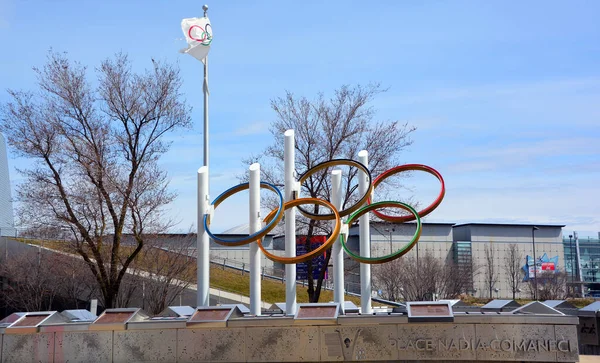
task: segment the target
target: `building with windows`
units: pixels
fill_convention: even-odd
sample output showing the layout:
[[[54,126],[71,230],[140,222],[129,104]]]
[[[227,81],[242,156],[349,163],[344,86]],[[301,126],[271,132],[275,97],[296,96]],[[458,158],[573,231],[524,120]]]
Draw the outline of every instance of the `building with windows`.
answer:
[[[586,237],[580,239],[576,231],[567,236],[563,236],[563,243],[565,254],[565,264],[570,288],[577,293],[581,293],[595,297],[600,297],[600,232],[597,238]]]
[[[521,276],[525,280],[532,279],[543,271],[564,271],[565,255],[564,241],[562,231],[564,225],[544,224],[510,224],[476,223],[457,224],[449,223],[430,223],[424,222],[420,239],[416,246],[404,256],[416,258],[427,253],[431,254],[436,258],[453,263],[472,275],[472,287],[470,293],[479,297],[490,297],[489,280],[494,280],[492,291],[492,298],[512,297],[512,289],[509,282],[508,265],[508,251],[513,248],[522,268]],[[381,256],[397,250],[408,243],[414,234],[416,227],[416,223],[394,224],[382,222],[371,222],[371,256]],[[355,251],[359,251],[359,226],[353,226],[350,231],[348,246]],[[525,281],[517,292],[516,297],[530,297],[530,292]],[[490,262],[493,267],[493,279],[486,278],[485,268]],[[349,274],[346,278],[353,282],[358,282],[359,276]],[[533,267],[533,250],[534,238],[537,264]],[[600,265],[600,244],[598,244],[599,254],[596,266]],[[359,270],[350,268],[351,271]],[[353,261],[347,261],[351,265]]]
[[[512,254],[522,261],[522,275],[524,280],[532,280],[539,274],[543,272],[564,270],[564,254],[562,232],[563,225],[539,224],[535,225],[525,224],[505,224],[469,223],[453,226],[453,237],[457,257],[462,254],[466,256],[471,255],[474,273],[474,295],[481,297],[490,297],[488,272],[486,267],[492,262],[496,276],[492,291],[492,298],[507,297],[512,297],[512,289],[510,285],[509,266],[511,257],[509,252],[512,247],[516,251]],[[527,297],[531,294],[525,282],[518,289],[515,297]],[[536,267],[533,266],[534,244],[535,241],[535,251]],[[456,263],[466,263],[459,259],[455,259]],[[463,261],[469,261],[465,257]]]
[[[9,174],[8,162],[5,139],[1,133],[0,136],[0,236],[15,236],[15,231],[12,200],[11,193],[11,188]]]

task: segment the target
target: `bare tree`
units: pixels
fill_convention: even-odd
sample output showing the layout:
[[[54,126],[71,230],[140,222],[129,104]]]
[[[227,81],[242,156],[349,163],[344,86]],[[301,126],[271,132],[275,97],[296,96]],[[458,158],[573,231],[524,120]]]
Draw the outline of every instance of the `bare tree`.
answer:
[[[61,288],[61,278],[56,272],[59,265],[55,259],[53,254],[40,249],[39,251],[29,250],[19,255],[4,262],[0,267],[0,275],[7,279],[8,283],[3,285],[2,294],[6,305],[14,309],[21,311],[38,311],[51,310],[52,305]]]
[[[18,187],[19,215],[24,224],[35,227],[50,226],[71,231],[75,250],[82,257],[96,279],[106,308],[116,307],[121,283],[128,267],[143,248],[146,234],[164,230],[168,223],[162,220],[161,211],[175,196],[167,190],[167,174],[158,167],[158,159],[170,146],[162,137],[175,129],[190,126],[189,108],[181,98],[180,89],[182,82],[177,67],[153,60],[151,69],[141,74],[134,73],[126,55],[119,54],[102,62],[97,71],[98,80],[92,83],[88,78],[86,67],[71,61],[65,55],[50,51],[45,66],[34,70],[38,80],[38,90],[34,92],[8,90],[11,100],[3,106],[0,113],[0,128],[17,154],[31,159],[36,163],[30,168],[20,170],[26,180]],[[121,245],[124,232],[133,235],[133,243],[128,246]]]
[[[557,300],[566,298],[566,288],[568,280],[568,274],[564,271],[558,270],[556,271],[544,271],[537,274],[537,296],[539,300]],[[536,287],[535,280],[531,277],[527,285],[532,297]]]
[[[478,267],[472,263],[465,265],[460,264],[448,259],[444,262],[438,259],[442,265],[439,276],[436,290],[438,295],[442,298],[451,299],[459,298],[462,294],[467,294],[472,290],[474,277],[478,275]]]
[[[97,283],[91,272],[86,266],[84,261],[78,256],[63,254],[41,248],[36,251],[32,249],[11,257],[0,266],[0,275],[9,282],[0,288],[6,305],[20,311],[29,311],[52,310],[54,302],[64,307],[77,309],[86,305],[98,292]]]
[[[383,297],[394,302],[400,298],[406,301],[416,301],[431,300],[436,297],[443,298],[456,298],[470,289],[472,278],[464,274],[460,268],[451,261],[436,258],[431,252],[427,251],[420,257],[418,266],[416,259],[412,257],[403,257],[385,264],[374,266],[373,273],[375,287],[382,290]]]
[[[93,275],[85,263],[79,256],[71,255],[65,255],[53,253],[53,259],[56,264],[54,272],[58,278],[57,282],[59,287],[59,297],[65,302],[68,307],[78,309],[86,306],[91,299],[96,297],[99,291],[97,282]]]
[[[517,244],[510,244],[506,253],[504,269],[507,276],[507,281],[510,289],[512,293],[512,297],[513,301],[516,297],[516,294],[519,290],[519,288],[523,279],[522,265],[523,255],[520,251]]]
[[[319,163],[338,158],[356,159],[358,151],[365,149],[369,151],[369,167],[374,176],[398,164],[400,152],[411,144],[410,135],[414,128],[397,121],[375,121],[375,110],[369,103],[379,94],[386,91],[378,84],[371,84],[367,86],[341,86],[330,100],[320,93],[314,100],[296,96],[288,91],[285,96],[271,100],[271,106],[276,114],[276,119],[272,124],[270,130],[274,138],[274,143],[261,154],[244,160],[244,163],[260,162],[264,180],[283,186],[283,133],[290,128],[295,130],[296,144],[296,174],[300,175]],[[311,176],[302,187],[302,194],[306,196],[330,200],[330,181],[328,170],[324,170]],[[357,201],[356,188],[358,169],[351,167],[344,173],[343,188],[344,192],[343,209]],[[331,233],[330,224],[300,217],[298,225],[298,232],[307,236],[307,241],[314,235]],[[307,292],[310,302],[318,302],[326,269],[321,270],[316,283],[313,278],[313,265],[309,260],[307,264],[308,274],[308,285]],[[319,205],[305,207],[313,213],[319,213]],[[328,266],[331,253],[328,252],[324,266]],[[308,241],[305,248],[310,251],[312,247]]]
[[[494,294],[492,292],[495,286],[498,281],[498,272],[495,263],[496,263],[495,252],[491,243],[484,245],[484,278],[486,286],[489,291],[489,298],[492,299]]]
[[[143,293],[143,306],[146,311],[153,315],[159,314],[168,306],[194,281],[196,274],[196,259],[189,255],[195,245],[195,235],[190,235],[169,239],[158,237],[153,238],[147,242],[147,246],[138,257],[133,265],[135,269],[141,270]]]
[[[378,290],[381,290],[381,294],[384,299],[391,301],[397,301],[405,297],[402,274],[406,272],[406,267],[402,263],[408,261],[401,261],[402,258],[383,264],[373,266],[372,272],[373,274],[373,287]]]

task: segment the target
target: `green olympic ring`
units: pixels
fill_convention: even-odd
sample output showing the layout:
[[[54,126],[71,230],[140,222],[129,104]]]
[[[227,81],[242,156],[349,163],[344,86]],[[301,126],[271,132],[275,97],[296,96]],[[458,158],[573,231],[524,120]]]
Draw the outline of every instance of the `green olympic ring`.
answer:
[[[422,231],[422,225],[420,217],[415,209],[409,205],[401,202],[393,201],[382,201],[380,202],[372,203],[360,209],[350,216],[346,223],[349,226],[358,218],[368,212],[377,208],[394,207],[399,207],[412,213],[415,217],[417,227],[414,235],[410,242],[397,251],[381,257],[364,257],[354,253],[347,247],[345,240],[344,235],[341,236],[340,243],[347,254],[353,259],[360,263],[373,264],[380,264],[388,262],[398,258],[402,256],[412,249],[419,239]]]

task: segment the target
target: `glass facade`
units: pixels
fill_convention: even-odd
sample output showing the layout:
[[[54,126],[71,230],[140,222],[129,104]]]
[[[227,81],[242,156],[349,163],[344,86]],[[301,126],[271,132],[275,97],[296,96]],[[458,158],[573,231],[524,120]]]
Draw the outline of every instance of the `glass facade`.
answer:
[[[466,274],[472,278],[473,277],[472,264],[472,245],[471,241],[455,241],[453,244],[453,258],[454,262],[458,267],[462,273]],[[473,281],[471,281],[471,286],[473,285]]]
[[[587,289],[585,293],[596,297],[600,297],[600,239],[596,238],[579,238],[579,266],[577,260],[576,242],[574,238],[563,237],[563,244],[565,256],[565,263],[566,269],[570,282],[578,282],[581,275],[581,281]],[[580,265],[581,271],[578,270]]]
[[[459,266],[472,266],[472,250],[470,241],[455,241],[454,246],[453,252],[454,262]]]

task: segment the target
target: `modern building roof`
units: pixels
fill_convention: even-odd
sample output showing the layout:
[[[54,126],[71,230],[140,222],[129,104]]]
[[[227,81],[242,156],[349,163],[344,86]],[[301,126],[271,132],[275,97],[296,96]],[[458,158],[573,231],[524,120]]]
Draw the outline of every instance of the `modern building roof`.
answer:
[[[476,223],[471,223],[455,224],[454,227],[471,226],[496,226],[519,227],[534,227],[532,226],[541,227],[559,227],[561,228],[567,226],[562,224],[549,224],[529,223],[525,224],[521,223],[496,223],[474,222]]]
[[[422,224],[425,225],[440,225],[451,226],[455,225],[455,223],[445,222],[435,222],[423,221]],[[392,223],[383,221],[371,221],[370,224],[383,224],[387,225],[394,224],[396,223]],[[406,223],[402,223],[405,224],[416,224],[416,222],[408,222]]]
[[[223,232],[219,233],[214,233],[217,235],[244,235],[246,236],[250,234],[249,231],[249,224],[241,224],[239,225],[231,228]],[[270,233],[266,235],[272,236],[275,234],[271,233]]]

